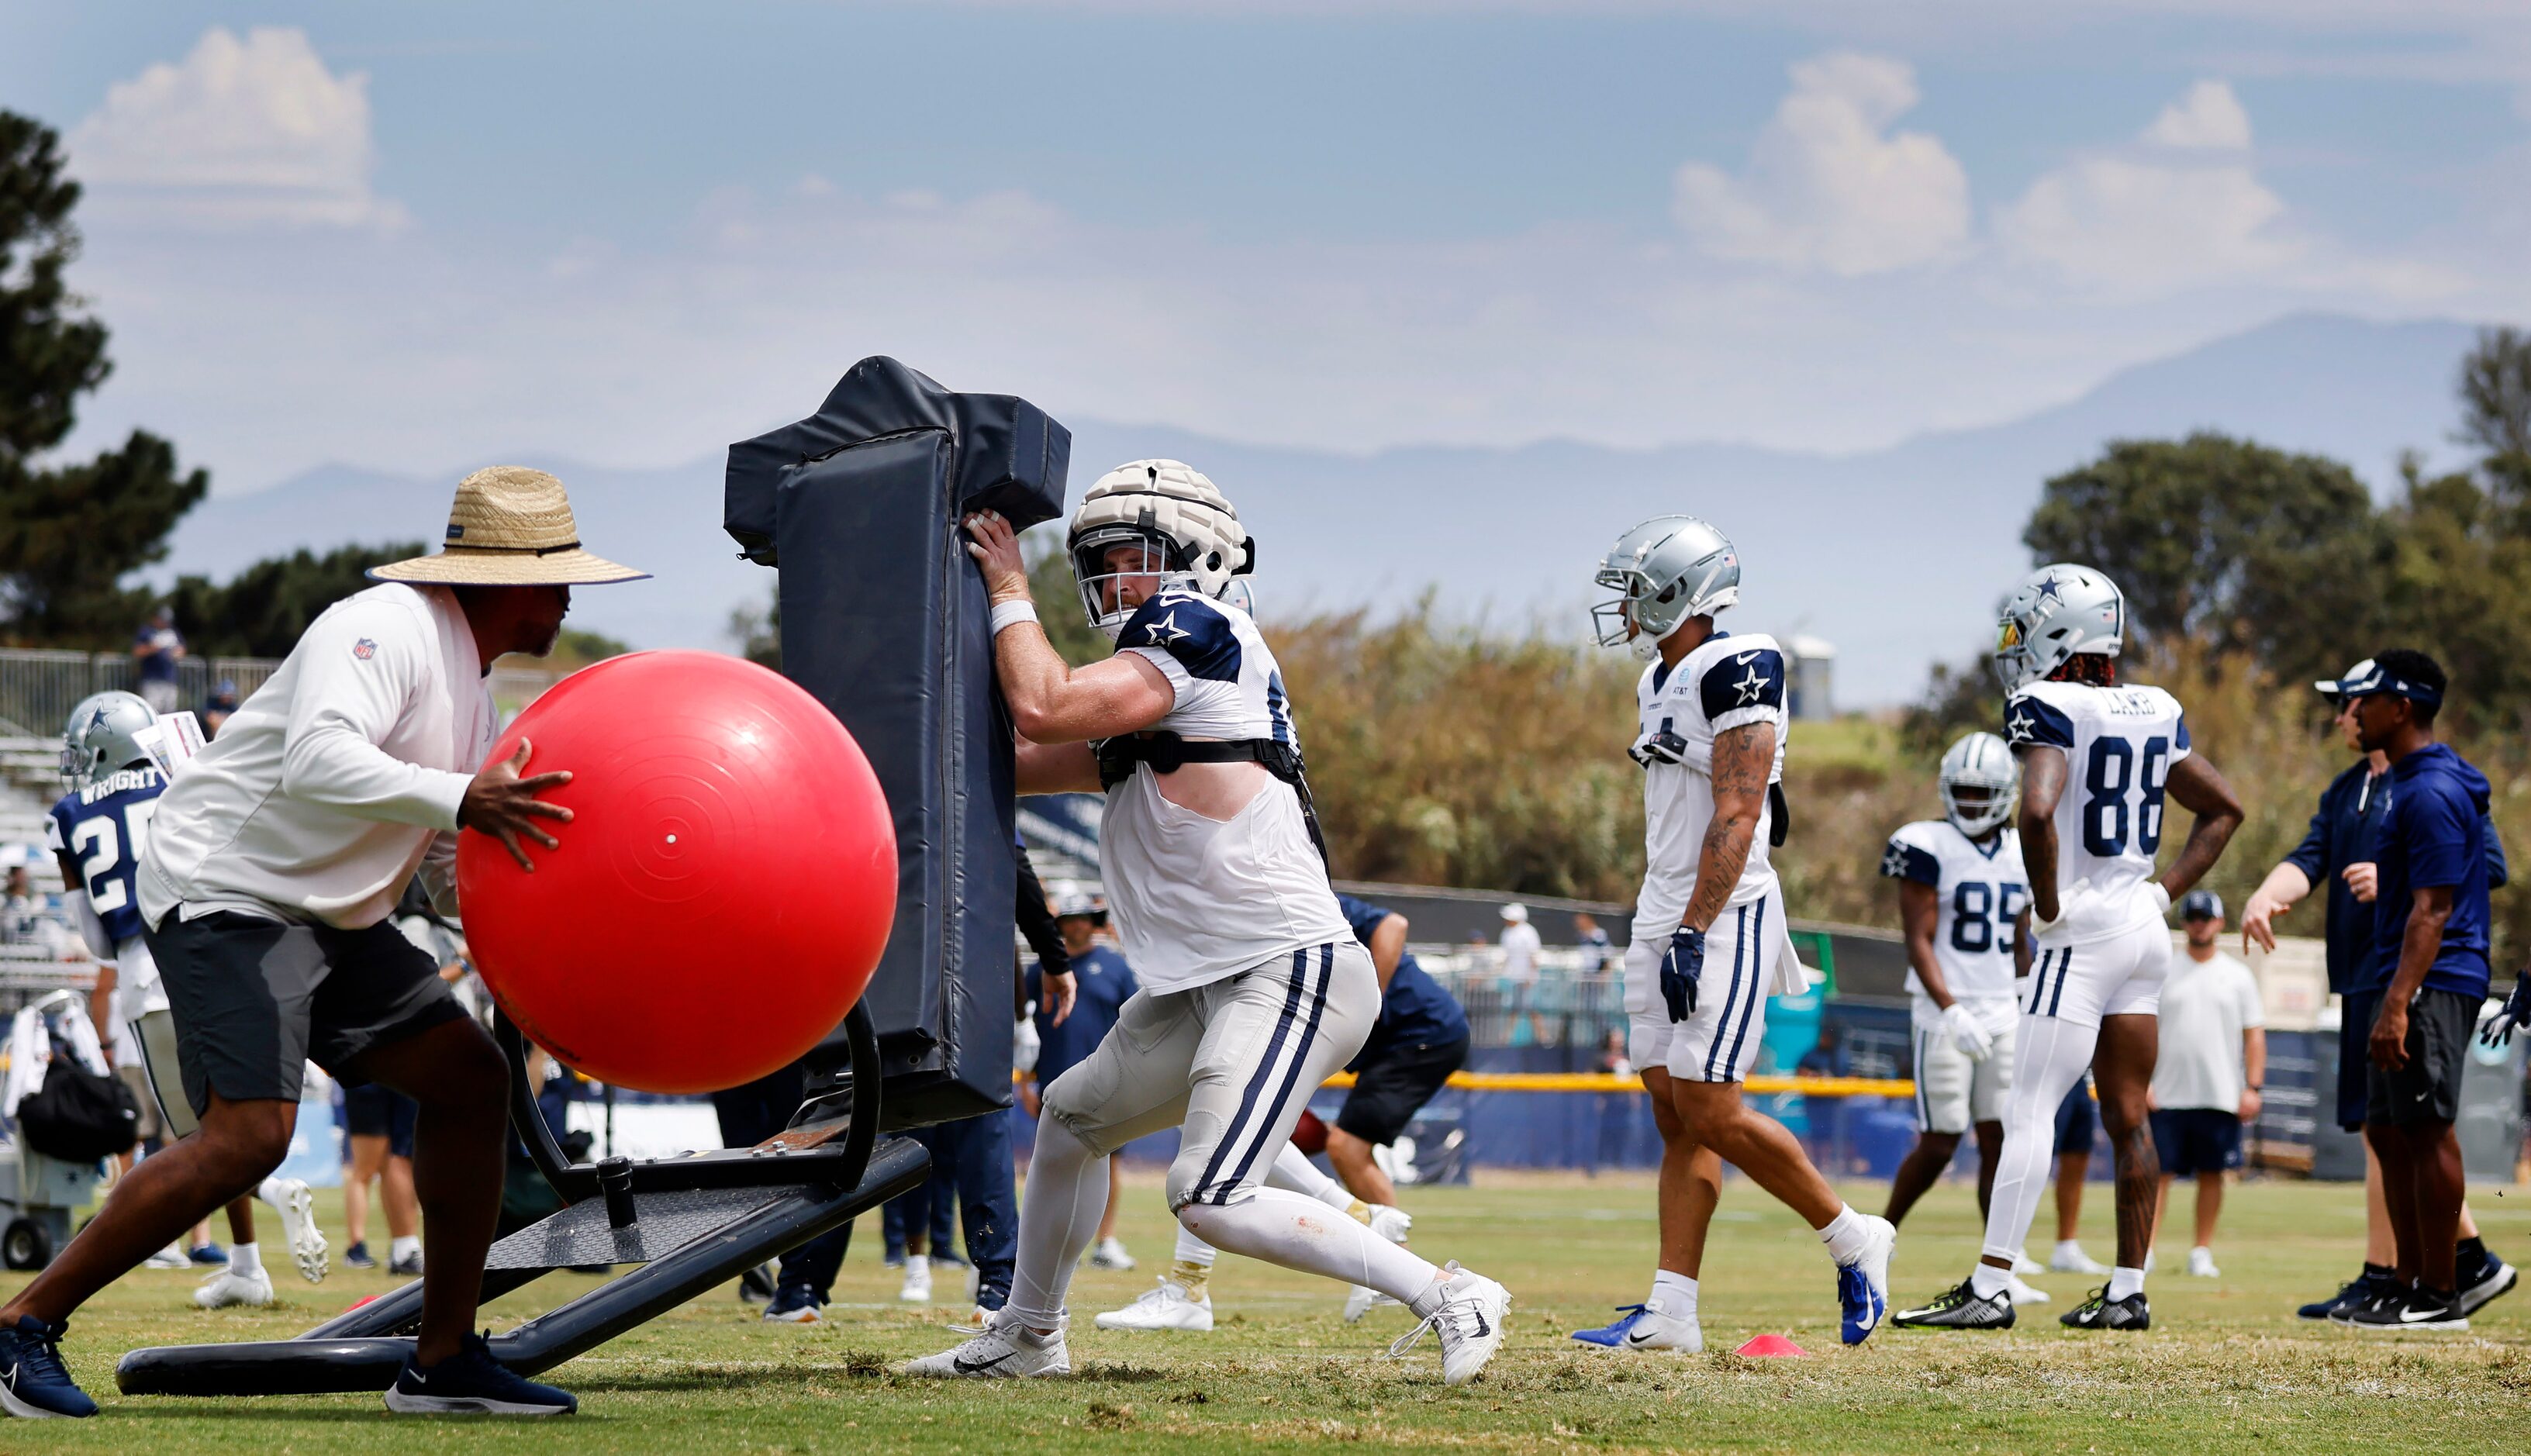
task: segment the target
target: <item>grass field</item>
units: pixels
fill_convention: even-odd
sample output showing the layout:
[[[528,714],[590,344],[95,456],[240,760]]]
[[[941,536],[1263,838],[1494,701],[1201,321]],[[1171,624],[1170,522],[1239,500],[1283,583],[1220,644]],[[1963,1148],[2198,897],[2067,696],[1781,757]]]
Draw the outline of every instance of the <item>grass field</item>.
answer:
[[[125,1399],[113,1392],[113,1361],[134,1345],[290,1335],[395,1281],[344,1269],[313,1289],[289,1276],[278,1310],[206,1314],[186,1307],[190,1274],[136,1272],[77,1316],[65,1354],[105,1412],[84,1424],[0,1425],[0,1449],[304,1452],[443,1450],[741,1452],[1278,1449],[1355,1444],[1501,1450],[1957,1451],[2483,1450],[2513,1446],[2531,1379],[2531,1292],[2500,1300],[2466,1336],[2376,1335],[2295,1321],[2291,1310],[2351,1274],[2363,1230],[2359,1192],[2338,1186],[2257,1182],[2233,1190],[2214,1281],[2157,1274],[2154,1330],[2139,1336],[2075,1335],[2054,1321],[2087,1281],[2067,1275],[2035,1280],[2057,1297],[2006,1335],[1883,1333],[1853,1352],[1836,1345],[1831,1274],[1814,1236],[1743,1181],[1729,1185],[1704,1273],[1704,1323],[1710,1348],[1724,1353],[1755,1332],[1786,1332],[1813,1353],[1806,1361],[1582,1354],[1564,1337],[1647,1287],[1654,1227],[1647,1179],[1490,1175],[1468,1189],[1412,1190],[1416,1248],[1496,1275],[1514,1290],[1510,1342],[1477,1384],[1445,1389],[1430,1338],[1403,1363],[1382,1358],[1409,1317],[1383,1309],[1353,1328],[1340,1322],[1341,1289],[1227,1257],[1213,1279],[1217,1331],[1208,1336],[1098,1332],[1088,1316],[1141,1292],[1170,1248],[1155,1173],[1138,1177],[1122,1233],[1146,1266],[1129,1274],[1085,1269],[1074,1285],[1073,1379],[947,1384],[892,1375],[895,1362],[947,1347],[962,1306],[900,1307],[872,1237],[855,1250],[823,1327],[767,1327],[722,1290],[548,1375],[580,1394],[584,1413],[559,1423],[419,1423],[386,1415],[375,1396],[209,1401]],[[1944,1187],[1928,1199],[1901,1233],[1892,1293],[1912,1303],[1957,1280],[1974,1257],[1977,1235],[1970,1192]],[[2531,1192],[2477,1190],[2472,1204],[2498,1252],[2531,1259]],[[496,1325],[560,1302],[592,1281],[564,1273],[501,1301],[487,1317]],[[2108,1197],[2096,1188],[2085,1234],[2095,1254],[2108,1254]],[[1877,1209],[1880,1189],[1849,1190]]]

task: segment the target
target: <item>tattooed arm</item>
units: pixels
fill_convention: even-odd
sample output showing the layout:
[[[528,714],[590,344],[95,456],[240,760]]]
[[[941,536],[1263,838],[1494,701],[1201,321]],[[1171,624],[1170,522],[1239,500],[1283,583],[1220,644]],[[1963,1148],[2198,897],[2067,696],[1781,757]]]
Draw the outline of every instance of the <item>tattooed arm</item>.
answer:
[[[1712,778],[1715,812],[1701,850],[1697,885],[1682,924],[1701,931],[1709,929],[1725,907],[1742,874],[1765,805],[1777,738],[1777,727],[1762,720],[1725,730],[1715,738],[1712,756]]]

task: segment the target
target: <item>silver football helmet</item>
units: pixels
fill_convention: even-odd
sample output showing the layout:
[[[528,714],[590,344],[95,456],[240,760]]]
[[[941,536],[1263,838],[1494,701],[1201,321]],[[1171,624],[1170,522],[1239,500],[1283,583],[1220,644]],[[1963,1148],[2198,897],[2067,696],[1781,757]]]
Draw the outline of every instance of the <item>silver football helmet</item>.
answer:
[[[1946,818],[1970,839],[1980,839],[2008,822],[2014,811],[2019,775],[2018,765],[2003,738],[1991,733],[1977,731],[1962,738],[1946,751],[1940,762],[1940,791]]]
[[[1713,526],[1689,515],[1656,516],[1621,535],[1603,559],[1594,581],[1618,591],[1619,596],[1592,607],[1596,643],[1603,646],[1630,644],[1636,656],[1648,660],[1657,654],[1659,644],[1692,617],[1715,614],[1736,603],[1740,575],[1737,553],[1729,540]]]
[[[1089,488],[1068,529],[1067,546],[1089,621],[1113,641],[1136,609],[1121,603],[1118,583],[1128,578],[1159,577],[1209,597],[1219,597],[1235,576],[1254,570],[1254,542],[1241,526],[1235,509],[1208,476],[1175,460],[1132,461],[1105,474]]]
[[[2125,610],[2122,592],[2105,574],[2086,566],[2060,562],[2035,570],[2013,588],[2002,606],[1997,644],[1993,655],[1994,670],[2007,692],[2047,677],[2074,655],[2091,652],[2115,657],[2122,649]]]
[[[73,709],[66,723],[60,759],[60,774],[74,792],[136,761],[148,761],[149,755],[137,739],[140,732],[155,723],[155,713],[143,700],[130,692],[110,691],[89,696]]]

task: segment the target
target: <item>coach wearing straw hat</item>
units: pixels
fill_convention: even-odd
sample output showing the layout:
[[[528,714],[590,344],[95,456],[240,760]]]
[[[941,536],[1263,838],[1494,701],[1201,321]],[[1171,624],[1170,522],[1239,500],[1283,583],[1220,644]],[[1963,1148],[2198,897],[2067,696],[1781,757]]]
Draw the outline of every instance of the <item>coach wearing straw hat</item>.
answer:
[[[159,799],[137,879],[146,940],[172,1004],[183,1092],[200,1131],[140,1166],[54,1263],[0,1310],[0,1403],[13,1415],[89,1416],[97,1407],[70,1380],[57,1352],[67,1318],[84,1300],[278,1165],[290,1146],[306,1058],[348,1083],[378,1082],[419,1100],[416,1174],[429,1240],[419,1339],[386,1403],[400,1413],[567,1414],[574,1398],[503,1369],[471,1329],[504,1176],[506,1070],[502,1055],[388,916],[416,872],[443,911],[454,911],[455,839],[461,826],[495,836],[530,869],[522,840],[555,846],[544,825],[569,821],[570,811],[535,799],[569,773],[523,774],[533,750],[484,765],[499,723],[483,677],[501,654],[551,650],[576,587],[644,577],[582,548],[563,484],[540,471],[495,466],[460,482],[441,552],[372,569],[380,583],[332,605]]]

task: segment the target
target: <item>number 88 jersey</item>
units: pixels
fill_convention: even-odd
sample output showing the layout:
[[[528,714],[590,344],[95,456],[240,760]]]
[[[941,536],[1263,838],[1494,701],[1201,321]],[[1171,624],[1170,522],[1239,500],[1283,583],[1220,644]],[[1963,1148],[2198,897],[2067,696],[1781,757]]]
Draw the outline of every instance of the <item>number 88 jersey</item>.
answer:
[[[2057,844],[2059,917],[2048,937],[2053,944],[2072,944],[2121,933],[2155,912],[2139,889],[2153,873],[2164,831],[2165,784],[2171,767],[2191,751],[2181,704],[2167,692],[2149,686],[2108,687],[2045,680],[2021,687],[2005,702],[2005,739],[2018,752],[2035,745],[2057,749],[2067,756],[2067,780],[2053,815]]]

